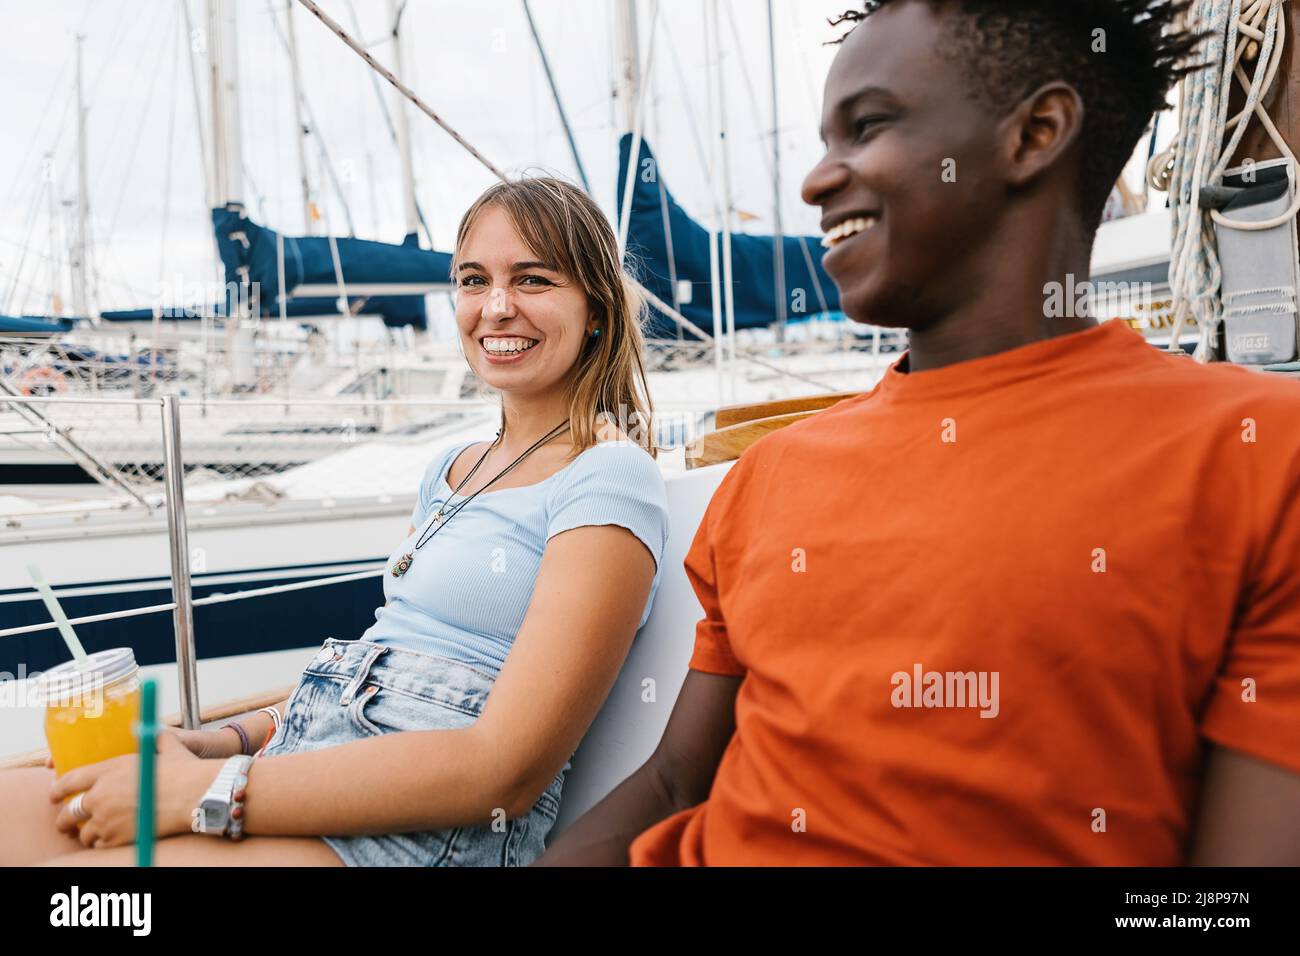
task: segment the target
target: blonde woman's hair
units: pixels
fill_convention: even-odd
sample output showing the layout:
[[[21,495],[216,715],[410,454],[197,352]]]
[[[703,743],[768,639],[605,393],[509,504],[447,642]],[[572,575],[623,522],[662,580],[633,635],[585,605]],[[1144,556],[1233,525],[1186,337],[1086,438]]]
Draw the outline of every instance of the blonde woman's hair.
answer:
[[[461,219],[452,256],[451,271],[453,284],[464,240],[484,210],[495,206],[505,211],[520,238],[538,258],[549,262],[584,291],[600,332],[596,338],[587,335],[567,383],[571,439],[575,455],[597,443],[602,426],[615,425],[653,456],[655,452],[651,403],[642,357],[645,300],[638,285],[621,265],[615,233],[598,205],[581,188],[557,178],[538,176],[494,184],[476,199]]]

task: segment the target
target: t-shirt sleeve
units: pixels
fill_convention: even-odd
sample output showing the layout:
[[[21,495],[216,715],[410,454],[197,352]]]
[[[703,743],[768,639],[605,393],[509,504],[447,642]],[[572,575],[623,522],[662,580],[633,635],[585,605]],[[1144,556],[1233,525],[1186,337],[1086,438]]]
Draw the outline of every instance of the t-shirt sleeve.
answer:
[[[694,670],[726,676],[743,676],[748,669],[735,658],[720,603],[715,534],[715,523],[742,476],[742,460],[724,478],[705,512],[684,561],[685,570],[704,612],[704,618],[697,623],[694,650],[688,666]]]
[[[1201,726],[1202,735],[1208,740],[1300,774],[1300,456],[1296,457],[1278,498],[1281,503],[1265,521],[1261,553],[1242,598],[1238,620],[1227,646],[1224,663],[1213,687]]]
[[[615,525],[627,529],[643,543],[653,558],[657,573],[669,532],[667,497],[663,479],[657,464],[646,451],[632,444],[604,443],[586,450],[564,474],[553,493],[548,510],[546,534],[547,539],[568,530],[585,526]]]

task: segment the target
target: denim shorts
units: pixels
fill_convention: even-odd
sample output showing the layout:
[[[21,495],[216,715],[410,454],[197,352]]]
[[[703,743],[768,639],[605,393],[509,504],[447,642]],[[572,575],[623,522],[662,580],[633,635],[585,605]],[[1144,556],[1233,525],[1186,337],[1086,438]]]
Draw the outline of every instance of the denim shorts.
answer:
[[[265,756],[309,751],[397,731],[462,728],[480,717],[494,678],[462,663],[430,654],[359,640],[343,641],[328,637],[314,660],[308,665],[287,706],[286,718],[264,752]],[[543,852],[545,839],[557,817],[564,776],[571,765],[568,761],[526,815],[513,819],[427,831],[361,836],[353,835],[321,837],[350,866],[526,866]]]

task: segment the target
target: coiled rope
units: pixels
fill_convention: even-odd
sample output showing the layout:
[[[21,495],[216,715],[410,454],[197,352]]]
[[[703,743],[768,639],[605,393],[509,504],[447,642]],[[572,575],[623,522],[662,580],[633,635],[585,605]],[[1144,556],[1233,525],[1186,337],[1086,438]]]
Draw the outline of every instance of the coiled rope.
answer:
[[[1267,221],[1249,222],[1231,219],[1216,209],[1203,209],[1200,204],[1202,187],[1222,185],[1226,168],[1238,150],[1251,117],[1257,117],[1280,153],[1295,168],[1297,158],[1266,111],[1265,102],[1280,69],[1286,35],[1285,0],[1199,0],[1193,5],[1187,28],[1209,32],[1204,58],[1211,66],[1185,77],[1179,85],[1180,130],[1170,149],[1153,157],[1146,171],[1151,188],[1169,193],[1174,224],[1169,277],[1175,308],[1171,349],[1177,349],[1181,330],[1191,315],[1202,329],[1196,359],[1207,362],[1217,344],[1217,324],[1223,310],[1219,294],[1222,276],[1213,224],[1244,231],[1262,231],[1282,225],[1300,213],[1300,194],[1287,212]],[[1227,117],[1234,76],[1247,95],[1245,105],[1235,116]],[[1248,75],[1242,63],[1255,63],[1253,74]]]

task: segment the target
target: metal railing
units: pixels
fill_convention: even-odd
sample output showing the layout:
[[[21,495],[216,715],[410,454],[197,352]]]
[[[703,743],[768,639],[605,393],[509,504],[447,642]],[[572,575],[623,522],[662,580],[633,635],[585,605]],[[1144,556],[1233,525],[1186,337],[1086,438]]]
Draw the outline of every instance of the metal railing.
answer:
[[[143,484],[103,482],[118,492],[129,506],[142,505],[150,515],[166,512],[171,602],[69,618],[73,626],[172,612],[183,727],[196,730],[201,724],[194,614],[195,608],[378,577],[386,571],[382,564],[364,570],[196,598],[193,594],[186,499],[186,470],[185,445],[182,441],[184,415],[211,415],[223,409],[280,411],[291,405],[333,410],[352,409],[358,406],[405,411],[411,421],[425,421],[414,412],[417,406],[452,415],[451,425],[461,424],[460,414],[469,411],[495,413],[496,405],[473,400],[386,400],[357,402],[323,399],[288,402],[277,400],[224,400],[184,401],[173,395],[142,399],[108,398],[100,396],[24,396],[7,393],[0,396],[0,414],[8,408],[20,408],[42,417],[45,434],[59,430],[58,418],[49,408],[95,404],[125,412],[132,409],[141,420],[149,409],[158,411],[160,425],[154,439],[161,445],[161,467],[152,478],[157,491]],[[675,434],[685,446],[705,416],[700,409],[680,409],[660,422],[660,434]],[[59,625],[52,621],[0,629],[0,638],[53,630]],[[87,464],[82,456],[69,456],[97,478],[116,469],[113,463],[95,459]],[[48,509],[29,513],[48,516]],[[57,509],[65,516],[69,509]]]
[[[172,601],[165,603],[72,618],[68,622],[74,626],[171,611],[173,619],[183,727],[195,729],[201,726],[193,608],[377,577],[385,571],[382,565],[371,569],[260,588],[193,598],[185,487],[186,474],[182,430],[182,411],[206,414],[223,407],[243,411],[258,408],[279,411],[290,405],[340,410],[364,405],[412,410],[413,406],[425,406],[441,412],[485,411],[492,407],[481,401],[375,401],[311,400],[299,402],[241,400],[184,402],[171,394],[152,399],[105,398],[101,396],[26,396],[7,393],[0,397],[0,412],[7,407],[33,413],[41,418],[47,438],[58,430],[57,422],[37,406],[105,405],[123,410],[158,409],[161,423],[161,499],[153,501],[128,484],[116,485],[104,482],[154,513],[161,507],[166,513]],[[73,456],[67,447],[56,445],[98,479],[115,471],[112,463],[101,461],[86,452]],[[0,638],[53,630],[59,625],[51,622],[0,629]]]
[[[196,729],[201,725],[197,683],[197,660],[195,643],[187,525],[183,479],[180,417],[176,396],[166,395],[162,400],[165,495],[168,530],[172,587],[175,606],[174,613],[175,641],[179,676],[181,712],[185,728]]]
[[[298,322],[285,329],[273,322],[204,330],[163,328],[157,332],[114,327],[82,326],[54,337],[0,336],[0,376],[14,384],[17,391],[34,395],[97,395],[139,398],[159,397],[165,392],[193,398],[312,395],[329,386],[345,389],[351,394],[374,398],[437,395],[426,382],[438,368],[411,366],[412,349],[403,336],[389,331],[379,337],[345,339],[341,333],[329,334]],[[435,345],[416,356],[431,363],[442,357]]]

